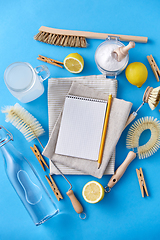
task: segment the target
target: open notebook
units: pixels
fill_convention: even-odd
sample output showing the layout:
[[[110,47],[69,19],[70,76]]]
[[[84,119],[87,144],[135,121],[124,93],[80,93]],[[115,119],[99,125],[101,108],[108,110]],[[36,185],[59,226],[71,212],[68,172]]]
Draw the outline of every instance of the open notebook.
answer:
[[[49,128],[49,136],[51,137],[52,132],[56,123],[57,122],[63,107],[65,99],[65,97],[69,92],[69,90],[73,81],[83,84],[96,90],[102,91],[103,92],[107,94],[111,93],[113,97],[116,97],[117,91],[117,81],[115,78],[111,79],[105,77],[107,76],[103,75],[91,75],[89,76],[74,77],[66,78],[50,78],[48,81],[48,106]],[[74,175],[83,175],[88,173],[86,173],[78,170],[67,166],[60,163],[56,163],[56,164],[61,171],[65,174]],[[115,150],[113,150],[113,152],[107,167],[104,174],[113,174],[115,169]],[[50,173],[53,174],[59,174],[59,173],[50,160]]]
[[[62,116],[62,112],[59,117],[54,127],[46,147],[43,152],[43,155],[47,157],[57,163],[60,163],[74,169],[79,170],[86,173],[94,176],[100,178],[102,177],[108,165],[113,152],[123,130],[125,126],[131,107],[132,107],[132,103],[119,99],[113,98],[112,103],[109,120],[108,124],[107,135],[105,142],[101,166],[98,170],[97,166],[97,162],[90,160],[82,158],[63,155],[57,154],[55,152],[59,131],[61,124]],[[75,82],[73,82],[69,91],[69,95],[88,97],[94,98],[106,101],[109,95],[104,93]]]
[[[106,101],[90,98],[80,97],[71,95],[67,95],[65,99],[61,123],[55,151],[56,155],[57,154],[87,159],[97,161],[98,159],[102,135],[105,116],[107,105]]]

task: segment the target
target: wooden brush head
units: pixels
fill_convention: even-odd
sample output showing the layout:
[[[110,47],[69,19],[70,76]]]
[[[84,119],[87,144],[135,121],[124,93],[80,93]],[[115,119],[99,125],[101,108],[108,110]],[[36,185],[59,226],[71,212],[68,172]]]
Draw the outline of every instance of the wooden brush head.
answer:
[[[148,103],[148,100],[153,89],[153,87],[148,86],[145,91],[143,97],[143,102]]]
[[[153,110],[157,107],[158,103],[159,105],[160,97],[160,86],[156,88],[150,87],[148,86],[145,91],[145,92],[143,96],[143,101],[144,103],[148,103],[148,104],[152,111]]]
[[[34,39],[41,42],[47,43],[52,45],[63,46],[75,47],[86,48],[87,46],[87,42],[85,37],[78,36],[64,35],[63,33],[63,35],[51,33],[41,31],[36,35],[35,34]]]

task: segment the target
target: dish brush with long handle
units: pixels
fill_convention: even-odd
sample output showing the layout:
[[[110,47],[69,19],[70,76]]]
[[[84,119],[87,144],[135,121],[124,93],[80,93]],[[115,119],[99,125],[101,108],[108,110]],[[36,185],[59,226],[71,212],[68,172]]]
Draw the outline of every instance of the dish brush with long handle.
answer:
[[[31,141],[36,138],[40,144],[43,149],[45,148],[43,146],[39,139],[40,136],[44,133],[44,129],[43,128],[36,118],[21,106],[17,103],[13,106],[7,106],[6,108],[2,109],[2,112],[6,114],[6,121],[9,122],[10,122],[25,136],[26,140],[30,142]],[[72,189],[72,185],[69,181],[64,175],[61,170],[57,167],[53,161],[51,160],[54,165],[67,182],[69,183],[70,187],[67,193],[66,193],[70,199],[74,209],[75,209],[76,212],[80,214],[80,219],[84,219],[86,216],[84,213],[84,217],[81,217],[81,215],[83,212],[83,207],[75,196],[73,191]]]
[[[142,103],[136,111],[129,115],[128,119],[126,123],[125,128],[134,120],[137,115],[137,113],[144,104],[144,103],[148,103],[149,106],[151,110],[153,110],[158,106],[160,99],[160,86],[156,88],[155,88],[148,86],[145,91],[143,97],[142,101],[143,101]]]
[[[110,189],[118,182],[125,172],[130,163],[138,156],[139,159],[142,159],[147,158],[151,156],[156,152],[157,152],[160,146],[160,120],[159,122],[156,118],[150,117],[146,117],[144,118],[138,119],[130,128],[128,132],[126,140],[126,144],[127,148],[132,149],[136,149],[136,152],[132,151],[129,152],[126,158],[123,163],[119,166],[115,173],[111,178],[107,186]],[[149,129],[151,133],[151,134],[150,138],[148,142],[140,146],[139,145],[139,140],[141,135],[144,131]]]
[[[143,43],[147,43],[148,39],[147,37],[132,36],[126,35],[114,34],[100,33],[92,32],[80,31],[66,30],[53,28],[42,26],[41,26],[39,30],[39,33],[34,36],[34,39],[39,41],[53,45],[63,46],[78,47],[84,48],[87,47],[87,43],[86,38],[96,39],[100,39],[104,40],[109,37],[113,38],[114,39],[118,37],[120,41],[131,41]]]

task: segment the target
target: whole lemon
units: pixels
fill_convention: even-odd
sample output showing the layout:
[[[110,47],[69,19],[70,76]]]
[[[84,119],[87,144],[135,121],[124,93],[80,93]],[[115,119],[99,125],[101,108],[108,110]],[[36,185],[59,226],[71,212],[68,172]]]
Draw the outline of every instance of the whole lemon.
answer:
[[[143,63],[139,62],[134,62],[130,64],[129,64],[126,69],[125,74],[127,79],[131,84],[136,86],[140,88],[145,82],[146,81],[148,76],[148,72],[146,67]]]

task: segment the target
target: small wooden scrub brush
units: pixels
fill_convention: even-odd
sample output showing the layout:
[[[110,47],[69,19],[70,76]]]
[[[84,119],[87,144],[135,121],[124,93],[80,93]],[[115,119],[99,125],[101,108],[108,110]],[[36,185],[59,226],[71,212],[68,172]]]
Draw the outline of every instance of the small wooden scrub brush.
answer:
[[[3,113],[6,113],[6,121],[9,122],[10,122],[25,136],[26,140],[30,142],[31,141],[36,138],[39,142],[43,149],[45,149],[44,148],[38,137],[42,135],[44,132],[44,130],[41,125],[37,120],[36,118],[35,118],[26,110],[17,103],[13,106],[9,106],[2,110]],[[60,173],[68,183],[69,183],[70,187],[67,193],[66,193],[70,199],[73,207],[78,214],[79,212],[79,215],[81,219],[85,219],[86,215],[83,211],[83,207],[75,196],[73,191],[71,183],[69,181],[64,175],[54,162],[51,160],[53,164]],[[82,213],[82,217],[81,215]]]
[[[111,178],[109,182],[107,187],[110,189],[118,182],[125,172],[130,163],[135,159],[138,154],[138,159],[142,159],[147,158],[151,156],[159,149],[160,145],[160,121],[157,120],[152,117],[146,117],[138,120],[132,125],[128,132],[126,140],[126,144],[127,148],[132,149],[136,148],[137,150],[137,154],[131,150],[128,154],[126,158],[116,171],[115,173]],[[151,131],[151,136],[149,140],[145,145],[139,146],[139,140],[142,133],[148,129]]]
[[[87,43],[86,38],[97,39],[102,39],[104,40],[109,37],[116,38],[118,37],[120,41],[132,41],[144,43],[147,43],[148,39],[147,37],[131,36],[115,34],[100,33],[81,31],[65,30],[52,28],[43,26],[41,26],[38,34],[34,36],[34,39],[42,42],[54,45],[65,46],[75,47],[79,47],[83,48],[87,47]]]
[[[126,123],[125,128],[134,120],[137,115],[137,113],[142,106],[145,104],[143,103],[148,103],[148,104],[152,111],[153,110],[156,108],[159,103],[160,99],[160,86],[156,88],[155,88],[148,86],[145,91],[143,97],[142,101],[143,101],[139,108],[134,112],[130,115]]]

